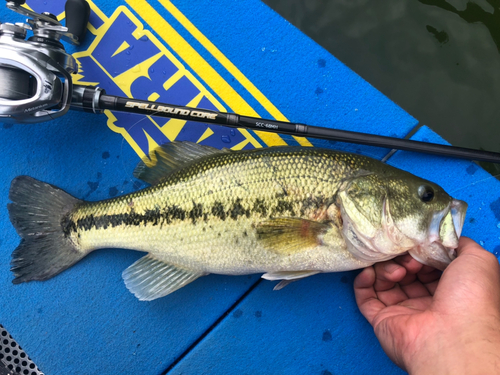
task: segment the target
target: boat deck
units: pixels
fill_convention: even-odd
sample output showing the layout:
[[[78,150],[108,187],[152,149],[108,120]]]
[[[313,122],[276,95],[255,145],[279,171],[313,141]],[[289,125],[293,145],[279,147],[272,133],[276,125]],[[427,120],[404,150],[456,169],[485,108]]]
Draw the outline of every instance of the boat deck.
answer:
[[[80,199],[99,200],[125,194],[147,186],[132,176],[133,167],[158,144],[174,140],[189,140],[217,147],[244,149],[284,144],[329,147],[382,158],[391,150],[226,128],[217,126],[110,112],[99,115],[72,111],[64,116],[43,124],[0,124],[0,151],[3,156],[0,182],[0,322],[45,374],[362,374],[399,374],[403,372],[386,357],[371,329],[355,305],[352,284],[358,271],[313,276],[290,285],[279,291],[272,290],[276,282],[261,280],[259,274],[239,277],[212,275],[201,278],[169,296],[150,302],[139,302],[126,288],[121,277],[122,271],[143,255],[134,251],[105,250],[94,252],[70,269],[48,281],[13,285],[9,266],[11,254],[20,240],[9,220],[7,210],[10,181],[18,175],[28,175],[60,187]],[[93,1],[87,40],[79,47],[68,47],[81,67],[75,82],[97,84],[111,94],[250,115],[403,138],[419,125],[412,139],[446,144],[445,140],[411,116],[343,64],[258,0],[237,1],[139,0]],[[399,151],[388,159],[388,163],[440,184],[455,197],[470,204],[463,232],[497,255],[500,250],[500,183],[472,162]],[[49,11],[63,18],[64,1],[26,1],[36,11]],[[23,17],[1,7],[0,21],[22,21]]]

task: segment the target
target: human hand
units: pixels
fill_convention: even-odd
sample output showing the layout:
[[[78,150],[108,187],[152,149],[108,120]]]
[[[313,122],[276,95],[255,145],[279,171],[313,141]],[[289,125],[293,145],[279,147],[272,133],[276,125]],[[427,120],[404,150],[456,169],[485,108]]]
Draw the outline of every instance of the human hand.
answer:
[[[374,328],[375,333],[387,355],[400,367],[412,374],[500,374],[500,266],[495,256],[483,249],[471,239],[462,237],[457,248],[457,257],[442,273],[428,266],[423,265],[407,255],[366,268],[355,278],[354,285],[356,301],[361,312]]]

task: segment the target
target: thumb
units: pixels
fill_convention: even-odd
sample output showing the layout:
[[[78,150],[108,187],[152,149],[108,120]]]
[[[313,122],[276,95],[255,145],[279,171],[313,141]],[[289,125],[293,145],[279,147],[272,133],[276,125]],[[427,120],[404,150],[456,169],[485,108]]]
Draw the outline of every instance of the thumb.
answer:
[[[484,309],[488,306],[495,309],[500,306],[500,266],[497,258],[474,241],[466,237],[461,237],[457,251],[458,256],[444,271],[442,277],[435,295],[436,301],[443,302],[446,306],[452,300],[462,308],[466,310]]]
[[[496,257],[491,253],[486,250],[470,238],[461,236],[457,250],[457,260],[462,260],[458,263],[466,270],[477,272],[480,270],[487,273],[488,277],[494,277],[500,272],[499,263]],[[466,262],[469,263],[469,267],[464,267]],[[476,277],[481,277],[478,273]],[[453,265],[453,261],[450,265]]]

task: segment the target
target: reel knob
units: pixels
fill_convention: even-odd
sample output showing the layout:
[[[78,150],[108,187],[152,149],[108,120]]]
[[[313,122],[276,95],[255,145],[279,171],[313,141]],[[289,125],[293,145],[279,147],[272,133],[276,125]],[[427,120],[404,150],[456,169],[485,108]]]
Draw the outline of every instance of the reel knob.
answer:
[[[67,0],[65,5],[66,25],[68,32],[72,34],[80,41],[82,40],[86,31],[88,20],[89,22],[90,11],[90,7],[86,0]]]

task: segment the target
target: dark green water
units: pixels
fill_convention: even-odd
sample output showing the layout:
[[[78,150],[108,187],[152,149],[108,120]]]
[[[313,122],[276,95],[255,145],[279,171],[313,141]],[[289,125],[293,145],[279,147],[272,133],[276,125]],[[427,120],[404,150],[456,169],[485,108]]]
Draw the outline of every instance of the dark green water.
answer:
[[[430,127],[454,145],[500,152],[500,0],[267,0],[263,1],[421,122]],[[492,174],[500,174],[500,166],[482,164]]]

